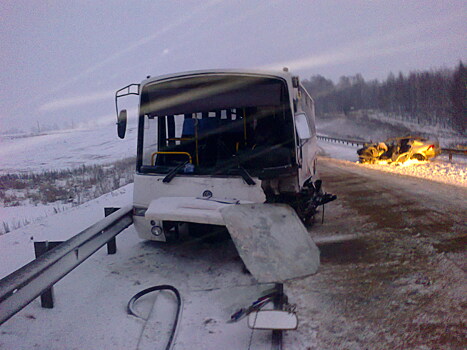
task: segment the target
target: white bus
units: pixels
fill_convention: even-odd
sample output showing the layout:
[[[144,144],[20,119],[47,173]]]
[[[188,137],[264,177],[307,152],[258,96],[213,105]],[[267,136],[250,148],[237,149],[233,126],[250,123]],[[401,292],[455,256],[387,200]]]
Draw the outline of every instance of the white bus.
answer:
[[[290,205],[305,224],[310,223],[318,206],[336,197],[328,194],[323,194],[317,172],[317,143],[313,100],[300,83],[298,77],[291,75],[285,67],[283,71],[271,72],[240,70],[210,70],[186,72],[149,78],[138,84],[131,84],[116,92],[117,125],[119,137],[124,138],[126,125],[126,110],[118,111],[118,98],[134,94],[140,95],[136,167],[134,183],[134,223],[140,237],[149,240],[164,241],[177,238],[182,227],[194,231],[204,225],[225,225],[222,209],[236,204],[259,203],[280,203]]]

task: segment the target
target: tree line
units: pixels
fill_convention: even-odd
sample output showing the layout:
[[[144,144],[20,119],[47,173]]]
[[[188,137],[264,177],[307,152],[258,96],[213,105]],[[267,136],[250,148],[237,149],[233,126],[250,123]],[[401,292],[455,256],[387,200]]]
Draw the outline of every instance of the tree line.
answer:
[[[309,79],[301,82],[315,100],[316,115],[323,116],[337,114],[346,114],[356,111],[363,110],[379,112],[399,119],[426,125],[439,125],[463,133],[465,132],[467,96],[467,73],[462,61],[455,69],[441,69],[426,71],[414,71],[405,76],[402,72],[397,75],[390,73],[385,81],[381,82],[377,80],[365,81],[361,74],[353,76],[342,76],[336,84],[331,80],[319,75],[313,76]]]

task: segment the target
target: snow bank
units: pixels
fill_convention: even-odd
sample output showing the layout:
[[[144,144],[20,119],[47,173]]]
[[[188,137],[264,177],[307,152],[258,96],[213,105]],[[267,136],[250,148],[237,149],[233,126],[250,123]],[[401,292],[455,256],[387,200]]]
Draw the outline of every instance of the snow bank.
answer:
[[[417,177],[454,185],[465,187],[467,186],[467,166],[466,157],[455,157],[451,163],[445,155],[441,156],[431,161],[424,161],[422,162],[414,160],[408,161],[402,164],[362,164],[358,163],[357,149],[361,146],[355,146],[340,144],[319,140],[318,144],[320,148],[320,154],[326,156],[333,158],[355,162],[364,167],[375,169],[382,171]]]
[[[467,187],[467,172],[466,163],[451,163],[436,159],[432,161],[419,162],[415,160],[411,160],[401,164],[359,164],[362,166],[382,171],[422,178],[458,186]]]
[[[66,210],[71,207],[71,204],[66,204],[56,203],[58,204],[32,206],[34,205],[24,206],[0,207],[0,228],[0,235],[17,229],[28,224],[33,223],[42,218],[50,216]]]

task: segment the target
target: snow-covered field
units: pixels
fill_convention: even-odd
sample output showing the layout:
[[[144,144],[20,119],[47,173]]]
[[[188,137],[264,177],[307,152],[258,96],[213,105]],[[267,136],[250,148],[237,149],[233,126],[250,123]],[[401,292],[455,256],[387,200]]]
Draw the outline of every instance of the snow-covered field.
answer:
[[[136,151],[136,130],[135,126],[129,126],[125,139],[119,139],[116,134],[116,129],[114,125],[106,125],[93,128],[49,132],[41,135],[22,135],[0,136],[0,174],[41,173],[47,171],[58,171],[99,164],[103,165],[134,156]],[[73,203],[65,203],[57,202],[45,204],[24,204],[6,207],[0,206],[0,234],[36,221],[40,218],[46,217],[71,207]],[[8,196],[10,192],[24,197],[24,193],[7,188],[3,189]]]
[[[0,173],[39,172],[54,170],[60,170],[77,167],[83,165],[102,164],[134,156],[136,152],[136,127],[129,127],[125,139],[119,139],[116,134],[116,127],[111,124],[89,129],[78,129],[50,132],[46,134],[34,136],[0,136]]]

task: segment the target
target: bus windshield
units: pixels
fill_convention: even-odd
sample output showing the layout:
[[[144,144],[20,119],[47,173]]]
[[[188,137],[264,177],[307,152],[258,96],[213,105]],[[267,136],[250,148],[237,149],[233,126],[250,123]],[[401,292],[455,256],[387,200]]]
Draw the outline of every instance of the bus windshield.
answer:
[[[254,173],[266,168],[291,166],[294,155],[294,130],[288,93],[285,82],[277,78],[267,78],[228,76],[204,76],[179,79],[167,82],[153,84],[143,87],[141,101],[140,140],[138,149],[140,156],[139,172],[166,174],[178,166],[182,174],[230,174],[234,169],[245,168]]]

